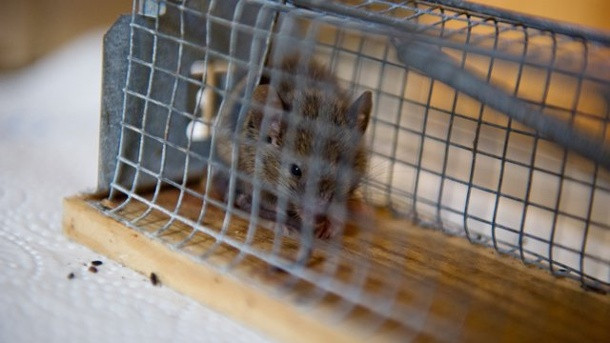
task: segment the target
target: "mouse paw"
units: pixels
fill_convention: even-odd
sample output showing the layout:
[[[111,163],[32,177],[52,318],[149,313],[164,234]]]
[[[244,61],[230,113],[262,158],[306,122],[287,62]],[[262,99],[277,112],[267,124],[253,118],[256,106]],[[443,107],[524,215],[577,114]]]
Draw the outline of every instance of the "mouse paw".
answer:
[[[333,237],[337,234],[338,230],[337,226],[332,223],[328,218],[323,217],[316,220],[316,225],[314,231],[315,237],[322,239],[329,239]]]
[[[280,235],[289,236],[292,231],[289,226],[285,224],[275,223],[274,227],[274,231],[278,234]]]
[[[251,211],[252,203],[252,201],[251,196],[241,193],[242,194],[238,194],[234,202],[237,207],[247,212]]]

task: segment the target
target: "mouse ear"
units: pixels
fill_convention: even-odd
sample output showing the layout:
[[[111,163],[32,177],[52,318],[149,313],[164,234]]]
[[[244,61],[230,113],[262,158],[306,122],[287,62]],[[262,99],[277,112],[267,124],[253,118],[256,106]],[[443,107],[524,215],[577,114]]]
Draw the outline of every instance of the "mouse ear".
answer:
[[[259,128],[261,128],[265,125],[269,125],[266,130],[266,138],[269,143],[278,146],[281,130],[281,121],[284,110],[283,103],[277,91],[271,86],[267,84],[256,86],[253,91],[252,98],[253,102],[263,107],[262,110],[254,111]]]
[[[366,91],[352,104],[351,104],[348,110],[348,118],[350,122],[354,123],[361,132],[364,133],[368,125],[370,114],[372,107],[372,94],[370,91]]]

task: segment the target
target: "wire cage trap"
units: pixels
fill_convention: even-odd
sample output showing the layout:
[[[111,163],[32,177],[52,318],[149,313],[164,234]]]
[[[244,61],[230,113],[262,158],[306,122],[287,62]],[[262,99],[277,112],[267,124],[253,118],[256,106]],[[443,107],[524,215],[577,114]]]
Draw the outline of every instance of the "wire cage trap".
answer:
[[[590,313],[574,319],[590,322],[581,330],[573,323],[554,333],[539,323],[509,333],[510,337],[607,338],[602,328],[608,324],[610,279],[610,63],[610,35],[453,0],[406,1],[364,0],[325,1],[305,0],[283,1],[178,1],[134,0],[133,15],[122,17],[105,37],[103,100],[98,191],[106,196],[86,200],[105,216],[206,267],[246,283],[314,318],[319,316],[331,334],[348,321],[359,334],[403,339],[424,337],[440,340],[489,338],[526,319],[520,313],[529,310],[545,311],[551,300],[539,306],[517,301],[524,311],[494,311],[494,306],[516,302],[501,292],[547,293],[553,298],[559,278],[573,279],[587,291],[569,293],[587,305]],[[496,251],[547,270],[553,277],[528,282],[537,291],[510,289],[532,272],[524,266],[504,275],[483,262],[477,246],[490,246]],[[562,326],[571,316],[546,313],[555,326]],[[462,264],[459,274],[446,275],[452,262]],[[281,64],[286,56],[297,56],[292,68]],[[357,168],[366,161],[368,168],[361,180]],[[480,290],[482,300],[472,300],[472,287]],[[577,313],[572,304],[563,304],[565,312]],[[233,131],[223,137],[226,120]]]

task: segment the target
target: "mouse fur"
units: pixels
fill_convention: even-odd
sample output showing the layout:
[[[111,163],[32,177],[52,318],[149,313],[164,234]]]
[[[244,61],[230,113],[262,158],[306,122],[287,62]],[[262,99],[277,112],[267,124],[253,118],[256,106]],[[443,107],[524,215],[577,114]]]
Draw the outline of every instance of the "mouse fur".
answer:
[[[259,216],[276,222],[278,211],[278,197],[287,199],[284,227],[289,230],[301,231],[304,227],[303,220],[307,218],[313,227],[315,237],[327,239],[335,235],[344,218],[338,210],[353,195],[367,171],[368,159],[364,136],[370,117],[372,106],[372,95],[370,91],[363,92],[355,100],[340,86],[338,80],[327,68],[315,60],[294,54],[279,58],[277,63],[271,63],[272,68],[264,74],[259,84],[253,89],[250,103],[246,105],[243,121],[239,124],[237,119],[240,107],[238,99],[245,94],[245,80],[239,82],[219,115],[216,125],[216,155],[224,165],[230,166],[234,143],[238,151],[237,168],[239,173],[259,181],[263,189],[260,194]],[[238,178],[235,197],[235,205],[245,211],[252,211],[253,183]],[[226,172],[216,172],[213,185],[226,188],[228,176]],[[226,189],[221,189],[220,194],[227,195]]]

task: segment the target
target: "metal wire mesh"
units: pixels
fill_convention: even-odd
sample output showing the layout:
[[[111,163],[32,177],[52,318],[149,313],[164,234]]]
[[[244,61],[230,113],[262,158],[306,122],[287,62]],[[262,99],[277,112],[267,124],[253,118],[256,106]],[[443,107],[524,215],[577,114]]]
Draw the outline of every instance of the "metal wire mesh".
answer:
[[[245,92],[236,100],[244,107],[252,100],[254,87],[266,76],[278,71],[265,63],[281,53],[296,49],[304,56],[310,54],[330,68],[342,87],[356,96],[369,89],[373,94],[373,108],[366,134],[370,168],[361,188],[367,203],[391,209],[396,216],[407,216],[419,223],[483,244],[547,269],[554,274],[579,279],[584,287],[604,292],[610,290],[610,195],[609,152],[610,36],[455,1],[182,1],[134,1],[119,155],[110,198],[120,200],[119,206],[105,209],[106,213],[208,264],[239,276],[245,262],[278,267],[285,271],[281,294],[301,289],[298,302],[306,309],[334,296],[336,320],[358,310],[366,310],[372,330],[389,321],[414,329],[420,329],[433,294],[417,294],[419,302],[409,304],[396,300],[409,294],[409,284],[423,282],[409,279],[396,272],[409,268],[394,235],[380,236],[363,222],[358,242],[314,241],[310,229],[287,238],[278,228],[235,205],[237,180],[246,177],[235,164],[228,167],[214,160],[213,114],[221,112],[240,80],[246,80]],[[232,177],[224,201],[211,194],[213,178],[190,182],[221,168]],[[386,265],[370,261],[366,253],[352,253],[391,244],[397,255]],[[449,337],[460,325],[435,318],[429,334]],[[320,266],[306,267],[314,245]],[[196,250],[196,242],[210,241],[204,250]],[[295,199],[280,198],[279,209]],[[184,227],[188,234],[178,235],[176,227]],[[255,194],[265,187],[259,182]],[[179,173],[169,173],[177,164]],[[253,207],[262,200],[255,197]]]

